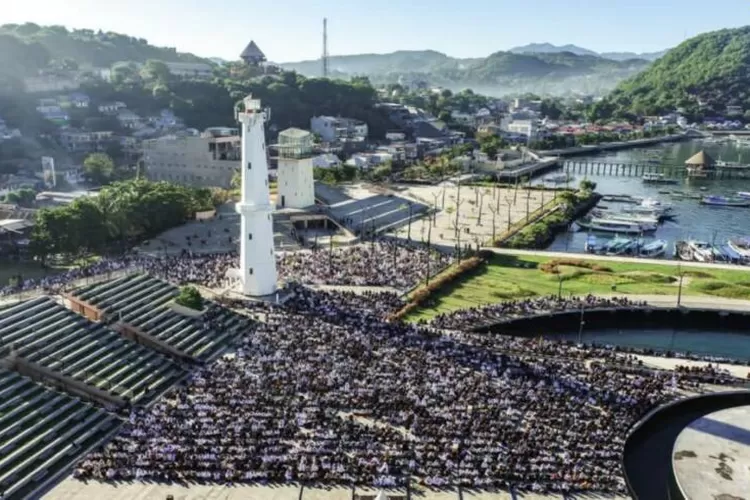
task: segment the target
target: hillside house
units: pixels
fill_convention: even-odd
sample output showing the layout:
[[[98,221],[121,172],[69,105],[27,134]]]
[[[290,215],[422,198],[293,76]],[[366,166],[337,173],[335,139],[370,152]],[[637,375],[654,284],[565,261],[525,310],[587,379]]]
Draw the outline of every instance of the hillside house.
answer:
[[[130,110],[126,109],[121,109],[117,115],[117,119],[123,127],[134,130],[143,127],[143,119],[137,114]]]
[[[98,105],[98,112],[109,115],[116,115],[119,111],[127,108],[127,106],[124,102],[117,101],[113,102],[109,102]]]

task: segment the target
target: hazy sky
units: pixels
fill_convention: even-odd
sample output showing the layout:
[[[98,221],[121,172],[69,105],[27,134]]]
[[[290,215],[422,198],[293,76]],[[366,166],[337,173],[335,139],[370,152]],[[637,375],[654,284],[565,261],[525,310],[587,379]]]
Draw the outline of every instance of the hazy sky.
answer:
[[[235,59],[249,41],[253,38],[271,61],[282,62],[318,58],[321,52],[322,17],[329,18],[329,52],[333,55],[359,53],[380,53],[403,49],[433,49],[458,57],[478,57],[532,42],[569,43],[599,51],[656,51],[676,45],[687,37],[711,30],[750,24],[750,2],[746,0],[616,0],[475,0],[467,3],[450,0],[285,0],[278,1],[232,0],[4,0],[0,23],[31,22],[118,32],[144,38],[156,45],[165,45],[200,55]]]

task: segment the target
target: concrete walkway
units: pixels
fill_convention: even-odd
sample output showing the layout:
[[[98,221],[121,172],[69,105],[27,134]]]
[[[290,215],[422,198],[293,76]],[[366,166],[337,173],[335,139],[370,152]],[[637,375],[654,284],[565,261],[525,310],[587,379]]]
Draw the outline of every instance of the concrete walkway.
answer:
[[[499,255],[511,255],[556,258],[577,259],[594,260],[625,263],[633,263],[653,265],[670,266],[686,268],[721,269],[742,272],[750,272],[750,266],[745,266],[720,263],[707,263],[673,260],[641,258],[621,256],[608,256],[583,253],[576,253],[530,250],[521,250],[487,247],[483,247],[482,250],[487,250],[495,253]]]

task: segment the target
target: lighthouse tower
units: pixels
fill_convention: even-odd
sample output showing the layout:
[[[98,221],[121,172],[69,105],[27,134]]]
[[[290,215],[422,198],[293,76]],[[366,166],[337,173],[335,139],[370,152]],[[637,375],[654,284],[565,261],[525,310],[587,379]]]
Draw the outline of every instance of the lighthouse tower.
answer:
[[[240,278],[243,293],[252,296],[263,296],[276,292],[277,273],[275,263],[272,214],[273,210],[270,200],[264,126],[270,111],[262,109],[260,101],[249,96],[243,100],[244,110],[236,109],[236,117],[242,128],[242,140],[241,163],[242,173],[241,200],[236,206],[237,212],[241,215],[240,234]]]

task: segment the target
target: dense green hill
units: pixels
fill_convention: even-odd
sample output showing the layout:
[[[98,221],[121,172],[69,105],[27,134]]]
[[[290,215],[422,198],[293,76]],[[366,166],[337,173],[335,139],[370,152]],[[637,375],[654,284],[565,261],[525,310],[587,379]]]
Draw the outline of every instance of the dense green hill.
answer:
[[[686,41],[670,51],[644,71],[621,83],[609,98],[615,113],[654,114],[672,111],[678,108],[685,108],[690,115],[723,113],[727,105],[739,105],[750,111],[750,26],[740,28],[721,30],[700,35]]]
[[[330,67],[336,76],[363,75],[378,83],[392,83],[400,80],[423,79],[433,84],[454,88],[474,87],[488,93],[504,93],[516,91],[520,89],[554,93],[569,90],[597,91],[610,89],[618,82],[644,68],[649,62],[642,60],[614,61],[597,56],[585,54],[581,55],[569,52],[529,53],[497,52],[485,58],[467,59],[456,59],[436,51],[400,51],[387,54],[371,54],[331,57]],[[284,69],[293,70],[308,76],[319,76],[322,66],[320,60],[281,64]]]
[[[0,26],[0,72],[12,76],[24,76],[52,65],[63,67],[77,66],[92,67],[108,67],[117,62],[122,61],[144,62],[150,59],[161,60],[167,62],[208,62],[192,54],[180,53],[173,48],[157,47],[149,44],[146,40],[115,33],[108,33],[85,29],[69,30],[61,26],[50,26],[44,27],[31,23],[21,25],[9,24]]]

